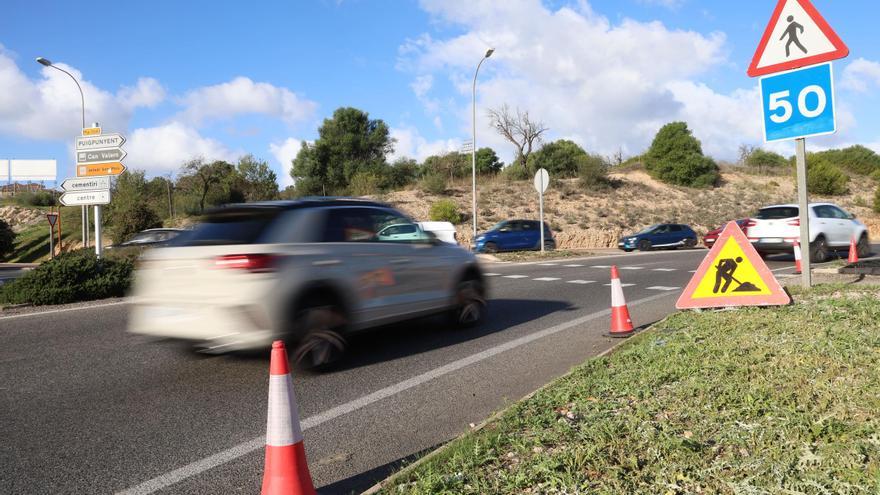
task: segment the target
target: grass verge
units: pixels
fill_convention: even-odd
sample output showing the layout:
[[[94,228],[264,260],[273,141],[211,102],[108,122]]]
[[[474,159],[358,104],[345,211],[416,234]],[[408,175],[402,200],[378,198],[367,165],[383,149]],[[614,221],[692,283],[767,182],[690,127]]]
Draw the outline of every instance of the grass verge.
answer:
[[[824,286],[796,294],[796,304],[782,308],[677,314],[630,340],[609,356],[589,361],[526,400],[516,404],[478,432],[458,438],[436,456],[391,480],[381,493],[481,494],[502,493],[597,493],[848,494],[877,493],[880,488],[880,313],[880,286]]]

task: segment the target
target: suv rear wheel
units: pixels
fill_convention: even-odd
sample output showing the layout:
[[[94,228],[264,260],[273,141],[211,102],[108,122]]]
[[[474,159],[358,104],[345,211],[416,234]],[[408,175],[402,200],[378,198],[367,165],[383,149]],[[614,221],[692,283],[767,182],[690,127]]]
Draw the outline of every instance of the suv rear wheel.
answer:
[[[340,360],[345,352],[347,345],[342,333],[346,320],[342,311],[334,305],[306,307],[296,315],[295,322],[302,336],[293,353],[293,360],[296,367],[307,370],[320,370],[329,368]]]
[[[869,256],[871,252],[871,248],[867,234],[863,234],[860,238],[857,244],[857,251],[859,258],[861,258]]]
[[[647,239],[643,239],[639,241],[637,246],[640,251],[650,251],[652,246],[651,242]]]
[[[811,244],[811,262],[822,263],[828,260],[828,250],[827,243],[824,237],[820,236]]]
[[[450,318],[453,324],[462,328],[469,328],[477,325],[484,319],[486,312],[486,302],[482,285],[478,280],[471,279],[462,281],[458,284],[454,298],[454,305],[450,312]]]

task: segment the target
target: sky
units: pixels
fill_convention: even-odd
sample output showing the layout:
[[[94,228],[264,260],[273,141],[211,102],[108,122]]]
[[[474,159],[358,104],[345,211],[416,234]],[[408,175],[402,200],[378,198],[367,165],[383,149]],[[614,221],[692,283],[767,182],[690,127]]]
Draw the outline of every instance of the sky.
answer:
[[[496,51],[480,68],[477,90],[477,146],[492,146],[506,162],[513,158],[513,148],[490,128],[486,110],[504,105],[527,112],[549,128],[545,140],[572,139],[590,152],[630,156],[643,153],[662,124],[684,119],[712,157],[733,161],[741,145],[763,146],[758,81],[745,73],[776,2],[772,0],[339,0],[90,2],[4,0],[0,5],[0,159],[57,159],[59,180],[74,175],[73,139],[81,132],[80,93],[67,75],[34,62],[41,55],[75,76],[83,87],[87,124],[98,121],[106,132],[118,132],[127,137],[125,165],[154,175],[178,174],[182,163],[194,158],[235,160],[247,152],[270,163],[283,187],[291,184],[290,163],[303,142],[315,140],[320,123],[339,107],[354,106],[387,123],[396,141],[392,159],[404,156],[421,160],[430,155],[459,149],[470,139],[473,72],[488,47]],[[838,133],[808,140],[811,151],[862,143],[880,152],[880,44],[875,42],[880,5],[876,0],[812,1],[849,47],[850,57],[834,62]],[[765,146],[787,155],[794,153],[792,143],[784,142]]]

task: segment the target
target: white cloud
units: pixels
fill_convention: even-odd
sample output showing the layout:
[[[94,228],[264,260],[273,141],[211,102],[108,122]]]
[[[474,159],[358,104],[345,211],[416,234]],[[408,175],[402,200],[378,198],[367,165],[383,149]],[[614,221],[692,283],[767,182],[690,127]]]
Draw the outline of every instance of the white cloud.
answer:
[[[228,82],[212,86],[202,87],[189,92],[178,101],[186,107],[180,117],[194,123],[200,123],[206,120],[228,118],[245,114],[262,114],[280,118],[290,124],[301,122],[311,117],[317,106],[315,102],[301,97],[287,89],[267,83],[253,81],[246,77],[238,77]]]
[[[43,67],[38,79],[32,80],[21,71],[12,55],[0,46],[0,95],[0,133],[34,139],[49,140],[71,140],[81,132],[82,118],[82,104],[79,90],[69,76],[53,68]],[[155,106],[165,98],[165,91],[156,79],[140,78],[134,87],[123,87],[115,94],[97,87],[83,77],[79,70],[58,62],[58,67],[67,71],[78,80],[84,94],[86,126],[97,120],[104,128],[122,131],[126,129],[134,111],[138,108]]]
[[[126,167],[146,170],[150,174],[156,174],[165,171],[176,171],[187,161],[197,158],[202,158],[208,161],[223,160],[232,162],[245,153],[241,150],[233,151],[219,141],[201,136],[196,129],[179,122],[171,122],[157,127],[135,129],[128,138],[124,147],[128,154],[125,160]]]
[[[418,130],[412,127],[402,127],[400,128],[392,128],[390,131],[391,137],[396,140],[394,153],[389,156],[389,160],[394,160],[402,157],[411,158],[421,161],[429,156],[442,154],[454,151],[461,151],[463,142],[459,139],[452,139],[429,141],[420,134]]]
[[[760,100],[752,88],[720,93],[698,80],[710,71],[728,65],[725,34],[716,32],[708,34],[672,29],[659,22],[641,22],[630,19],[614,22],[595,12],[585,3],[576,9],[565,7],[552,11],[538,0],[509,2],[454,0],[423,0],[420,5],[439,21],[461,27],[464,33],[442,40],[426,35],[407,41],[399,50],[398,68],[415,74],[413,88],[423,102],[441,90],[439,74],[445,74],[457,96],[454,112],[461,135],[470,135],[470,95],[473,72],[487,46],[497,49],[482,66],[478,84],[478,145],[493,145],[507,161],[512,157],[511,149],[490,127],[485,112],[505,104],[525,110],[551,128],[547,139],[566,138],[577,141],[591,151],[609,154],[621,148],[627,153],[638,153],[648,146],[659,127],[672,120],[687,120],[708,153],[732,158],[741,142],[760,142]],[[435,75],[428,90],[422,82],[429,75]],[[419,149],[418,138],[412,137],[412,149]]]
[[[870,87],[880,87],[880,63],[867,60],[863,58],[859,58],[850,63],[844,70],[839,85],[842,89],[846,89],[857,92],[864,93],[868,92]]]
[[[282,188],[295,184],[290,174],[293,159],[296,157],[302,147],[303,140],[295,138],[289,138],[280,143],[271,143],[269,146],[269,151],[275,159],[277,163],[277,169],[276,173],[279,179]]]

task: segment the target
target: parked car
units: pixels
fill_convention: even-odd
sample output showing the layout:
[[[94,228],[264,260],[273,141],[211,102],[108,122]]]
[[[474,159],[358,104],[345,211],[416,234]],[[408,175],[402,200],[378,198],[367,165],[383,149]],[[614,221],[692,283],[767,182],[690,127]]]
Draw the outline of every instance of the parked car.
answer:
[[[540,221],[516,219],[499,222],[488,231],[476,236],[474,251],[481,253],[492,253],[504,251],[529,250],[541,250],[541,239],[539,227]],[[544,249],[549,250],[555,249],[556,243],[552,231],[545,221],[544,226]]]
[[[458,244],[458,237],[454,226],[451,222],[437,221],[418,222],[418,224],[423,230],[433,233],[439,240],[452,244]]]
[[[158,247],[166,245],[185,231],[184,229],[168,228],[157,228],[153,229],[148,229],[140,232],[123,242],[110,246],[111,248],[134,247]]]
[[[210,211],[193,230],[181,236],[169,247],[149,251],[142,256],[135,276],[128,330],[133,333],[190,342],[203,351],[216,353],[246,349],[267,349],[274,339],[285,339],[293,350],[292,359],[302,367],[325,367],[342,357],[350,333],[410,318],[446,312],[459,327],[478,324],[485,315],[486,291],[482,274],[473,253],[442,242],[396,210],[384,204],[362,200],[335,198],[312,198],[298,200],[231,205]]]
[[[808,209],[811,260],[817,262],[825,262],[832,251],[849,248],[851,239],[856,240],[859,257],[870,255],[870,245],[867,228],[851,214],[833,203],[811,203]],[[799,240],[800,232],[799,207],[795,204],[768,206],[760,209],[748,224],[748,237],[757,251],[763,255],[778,253],[792,253],[794,241]]]
[[[619,239],[618,248],[626,252],[630,252],[635,250],[646,251],[657,248],[673,248],[686,247],[691,248],[697,245],[697,235],[692,228],[686,225],[676,224],[657,224],[648,227],[632,235],[626,236]]]
[[[703,240],[704,245],[708,248],[711,249],[725,227],[726,224],[715,229],[711,230],[704,235]],[[748,235],[748,224],[750,221],[750,219],[740,219],[736,221],[737,225],[742,229],[744,234]]]

